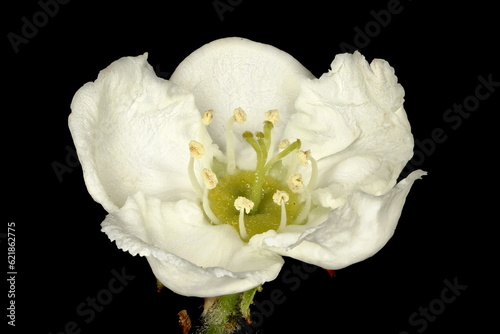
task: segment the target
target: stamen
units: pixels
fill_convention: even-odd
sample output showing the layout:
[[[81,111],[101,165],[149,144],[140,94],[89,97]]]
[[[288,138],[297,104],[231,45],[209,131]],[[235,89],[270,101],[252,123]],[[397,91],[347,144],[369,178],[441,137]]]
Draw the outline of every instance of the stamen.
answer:
[[[241,108],[236,108],[234,111],[234,121],[238,123],[238,124],[242,124],[247,120],[247,116],[243,109]]]
[[[300,213],[292,223],[294,225],[298,225],[302,223],[308,216],[311,209],[311,196],[308,190],[305,194],[306,197],[305,202]]]
[[[309,159],[309,160],[311,163],[311,174],[309,182],[307,188],[310,191],[312,191],[316,186],[317,181],[318,177],[318,167],[317,162],[311,155]]]
[[[194,140],[191,140],[189,144],[189,149],[191,156],[197,159],[200,159],[205,153],[204,145]]]
[[[301,192],[304,186],[302,178],[302,175],[299,173],[294,173],[287,179],[287,183],[290,190],[295,193]]]
[[[194,157],[191,156],[189,161],[188,168],[188,173],[190,181],[198,196],[199,198],[203,194],[203,190],[196,177],[194,170]]]
[[[279,120],[279,111],[275,109],[274,110],[270,110],[268,111],[264,114],[265,120],[271,122],[272,124],[276,124]]]
[[[205,153],[204,146],[200,143],[194,140],[189,142],[190,160],[188,166],[188,173],[192,186],[200,198],[203,192],[202,188],[199,183],[194,171],[194,159],[200,159]]]
[[[279,190],[277,190],[275,194],[273,196],[273,201],[278,205],[280,205],[289,201],[289,196],[287,192]]]
[[[204,211],[207,216],[213,223],[217,225],[221,224],[220,220],[218,218],[213,212],[210,206],[210,204],[208,198],[208,190],[206,187],[203,193],[203,198],[202,203]]]
[[[245,210],[247,214],[249,213],[254,206],[254,203],[250,200],[245,197],[241,196],[240,196],[235,200],[234,205],[235,207],[238,211]]]
[[[299,150],[298,152],[297,150],[297,156],[301,165],[304,166],[308,166],[309,161],[311,157],[311,155],[310,150],[306,151]]]
[[[201,172],[203,182],[204,182],[206,188],[210,190],[210,189],[214,189],[217,185],[218,181],[216,174],[212,171],[210,169],[204,168]]]
[[[208,109],[210,110],[205,111],[202,116],[202,123],[207,126],[208,125],[212,122],[213,118],[213,112],[215,112],[211,109]]]
[[[275,194],[273,196],[273,200],[276,204],[281,206],[281,213],[280,224],[278,229],[278,233],[284,230],[286,226],[287,221],[286,208],[285,204],[289,199],[289,195],[285,191],[277,190]]]
[[[254,207],[254,203],[250,200],[244,197],[240,196],[235,200],[234,204],[235,208],[239,211],[239,229],[240,235],[242,239],[246,239],[248,238],[248,234],[244,223],[244,215],[246,211],[247,215],[252,209]]]
[[[284,149],[288,147],[291,144],[289,140],[287,139],[283,139],[283,141],[282,139],[278,145],[279,150],[280,149]]]
[[[240,108],[236,108],[234,111],[234,115],[230,118],[226,124],[226,129],[225,133],[226,139],[226,144],[227,166],[227,174],[234,174],[236,167],[234,147],[233,130],[233,126],[234,122],[241,124],[246,121],[247,117],[245,112]]]

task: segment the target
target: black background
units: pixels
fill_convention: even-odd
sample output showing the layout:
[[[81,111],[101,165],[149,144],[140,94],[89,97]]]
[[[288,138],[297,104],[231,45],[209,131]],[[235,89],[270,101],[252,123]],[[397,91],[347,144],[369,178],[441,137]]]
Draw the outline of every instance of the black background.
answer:
[[[427,145],[419,147],[413,166],[427,170],[430,174],[415,184],[408,198],[395,235],[383,250],[370,259],[339,271],[334,279],[320,268],[302,276],[290,272],[299,262],[287,258],[281,275],[256,296],[257,301],[269,300],[272,291],[281,291],[286,301],[261,314],[259,333],[302,333],[305,325],[310,333],[455,333],[470,325],[479,334],[498,327],[495,317],[498,300],[495,269],[497,262],[497,192],[496,161],[499,87],[457,124],[442,118],[453,105],[472,101],[481,76],[499,83],[498,58],[498,23],[494,22],[496,9],[480,2],[440,4],[421,1],[401,0],[398,10],[384,27],[376,23],[374,14],[386,9],[392,1],[336,2],[328,5],[319,1],[218,1],[233,4],[220,18],[212,1],[176,1],[171,3],[143,1],[105,2],[73,0],[56,8],[16,53],[8,38],[9,33],[22,34],[23,16],[30,22],[42,8],[38,1],[7,2],[4,6],[5,99],[9,102],[3,110],[4,190],[1,233],[7,233],[7,222],[16,222],[16,327],[7,326],[11,332],[61,333],[72,320],[80,333],[178,333],[176,313],[185,308],[196,318],[200,311],[201,299],[179,296],[167,290],[157,293],[154,278],[145,259],[118,250],[99,229],[106,212],[88,195],[78,163],[70,152],[74,146],[66,123],[73,94],[86,82],[95,80],[98,72],[120,57],[149,53],[149,61],[159,76],[167,78],[183,58],[203,44],[221,37],[239,36],[274,45],[292,55],[317,76],[325,73],[343,41],[357,48],[369,59],[382,58],[390,62],[406,92],[405,106],[416,140]],[[77,312],[78,306],[106,290],[114,271],[135,277],[94,316]],[[446,280],[467,286],[453,302],[446,304],[439,302]],[[431,322],[419,315],[412,324],[408,318],[420,308],[445,306]],[[54,165],[65,166],[69,169],[58,178]],[[356,35],[370,28],[368,40]],[[3,310],[8,306],[7,289],[5,285]],[[433,131],[441,133],[440,140],[431,140]],[[7,240],[2,236],[2,251],[6,253]]]

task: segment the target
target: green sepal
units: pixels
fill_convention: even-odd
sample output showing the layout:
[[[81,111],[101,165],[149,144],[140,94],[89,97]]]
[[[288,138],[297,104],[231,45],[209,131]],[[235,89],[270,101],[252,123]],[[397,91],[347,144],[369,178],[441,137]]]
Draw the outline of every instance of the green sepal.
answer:
[[[156,278],[156,282],[157,292],[161,292],[161,290],[165,287],[164,284],[157,279]]]
[[[259,286],[255,288],[242,293],[242,297],[240,305],[240,311],[242,316],[248,324],[251,320],[250,318],[251,314],[250,313],[250,305],[253,304],[253,300],[255,295],[257,291],[262,291],[262,286]]]

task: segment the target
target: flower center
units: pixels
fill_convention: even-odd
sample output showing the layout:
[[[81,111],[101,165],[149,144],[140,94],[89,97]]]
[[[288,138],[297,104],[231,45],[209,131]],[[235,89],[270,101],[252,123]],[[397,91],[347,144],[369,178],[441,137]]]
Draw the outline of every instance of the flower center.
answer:
[[[237,230],[243,240],[248,241],[252,236],[273,229],[279,232],[283,230],[287,225],[304,223],[310,210],[311,202],[309,191],[314,185],[317,173],[316,162],[312,158],[309,151],[300,151],[301,141],[297,140],[291,144],[288,140],[283,140],[278,146],[279,152],[273,155],[274,149],[272,131],[279,118],[278,110],[273,110],[266,112],[263,130],[256,133],[245,131],[242,135],[245,140],[254,150],[256,154],[256,170],[242,170],[237,168],[236,164],[233,141],[233,126],[235,122],[241,124],[245,122],[247,116],[241,108],[237,108],[233,115],[226,124],[226,154],[225,161],[214,160],[201,171],[202,186],[198,181],[194,168],[194,160],[203,158],[206,150],[202,144],[196,141],[191,141],[189,145],[191,156],[189,171],[191,182],[202,200],[204,211],[213,224],[229,224]],[[300,165],[311,166],[311,175],[308,186],[304,185],[301,174],[297,171]],[[203,123],[208,127],[213,117],[213,111],[209,110],[202,117]],[[283,160],[286,156],[288,160],[286,168]]]

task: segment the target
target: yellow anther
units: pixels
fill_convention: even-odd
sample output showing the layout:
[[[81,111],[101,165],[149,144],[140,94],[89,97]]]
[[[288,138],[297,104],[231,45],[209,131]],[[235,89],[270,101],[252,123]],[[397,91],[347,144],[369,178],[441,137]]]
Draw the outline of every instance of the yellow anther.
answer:
[[[254,203],[250,200],[244,197],[240,196],[235,200],[234,205],[235,207],[239,212],[238,226],[240,234],[240,237],[244,240],[248,239],[248,234],[245,226],[244,217],[244,215],[245,211],[248,215],[254,206]]]
[[[280,224],[277,231],[281,232],[286,228],[287,220],[286,206],[285,205],[289,200],[289,196],[287,192],[279,190],[277,190],[273,196],[273,200],[277,205],[281,206]]]
[[[205,111],[202,116],[202,122],[204,125],[208,125],[212,122],[213,118],[213,112],[215,112],[211,109],[210,109],[206,111]]]
[[[250,200],[245,197],[240,196],[235,200],[234,205],[236,209],[237,210],[241,212],[243,210],[248,214],[253,208],[254,207],[254,203]]]
[[[287,192],[279,190],[277,190],[275,194],[273,196],[273,200],[277,205],[281,205],[289,201],[289,196]]]
[[[301,165],[306,166],[308,166],[311,157],[311,153],[310,150],[305,151],[299,150],[297,152],[297,156]]]
[[[202,179],[207,189],[213,189],[217,186],[218,182],[218,180],[216,174],[212,171],[210,169],[204,168],[201,172]]]
[[[288,178],[287,183],[288,186],[291,191],[295,193],[300,192],[304,187],[302,176],[300,173],[294,173]]]
[[[284,149],[288,147],[291,144],[289,140],[287,139],[283,139],[283,141],[282,139],[278,145],[279,150],[280,149]]]
[[[190,153],[193,158],[199,159],[205,154],[204,145],[194,140],[191,140],[189,143],[189,149]]]
[[[238,107],[234,111],[234,121],[239,124],[243,124],[247,119],[247,116],[243,109]]]
[[[279,120],[279,114],[278,110],[274,109],[275,110],[270,110],[266,112],[265,112],[264,116],[266,121],[270,121],[271,123],[276,124]]]

